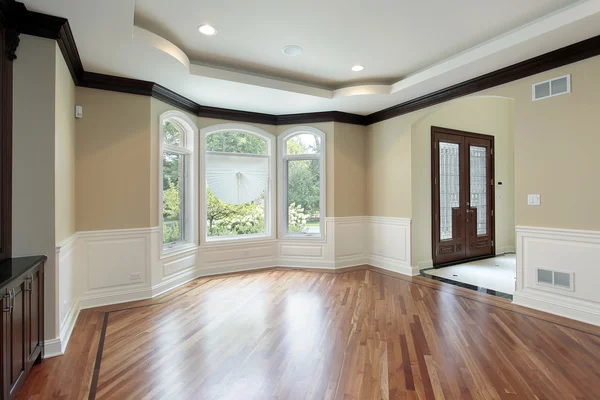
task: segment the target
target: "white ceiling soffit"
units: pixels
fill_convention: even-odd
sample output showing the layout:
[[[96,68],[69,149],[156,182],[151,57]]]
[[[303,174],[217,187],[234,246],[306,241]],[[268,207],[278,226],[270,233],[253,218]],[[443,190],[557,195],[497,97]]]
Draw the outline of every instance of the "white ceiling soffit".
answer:
[[[139,26],[134,26],[133,35],[135,40],[146,43],[173,57],[189,70],[191,75],[278,90],[329,99],[363,95],[390,95],[456,70],[530,40],[541,36],[600,12],[600,0],[584,0],[550,14],[465,51],[389,85],[379,84],[354,85],[335,89],[330,89],[314,86],[304,83],[265,76],[253,73],[220,66],[208,65],[191,61],[184,51],[168,40],[150,31]]]

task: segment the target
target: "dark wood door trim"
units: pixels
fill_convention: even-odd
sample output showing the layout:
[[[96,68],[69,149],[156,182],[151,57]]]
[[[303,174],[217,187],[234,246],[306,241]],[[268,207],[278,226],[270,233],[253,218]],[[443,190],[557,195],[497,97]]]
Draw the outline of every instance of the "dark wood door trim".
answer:
[[[432,258],[434,267],[438,267],[456,264],[495,256],[496,241],[495,238],[495,201],[494,136],[440,127],[431,126],[431,226],[432,230],[431,237],[431,242]],[[490,210],[488,214],[489,227],[492,244],[490,255],[482,255],[469,258],[465,256],[464,259],[456,261],[441,261],[437,253],[439,238],[440,221],[438,217],[440,205],[439,192],[437,189],[437,181],[439,166],[439,157],[436,142],[439,137],[455,138],[469,138],[491,141],[490,157],[488,161],[488,167],[490,171],[490,175],[494,180],[490,187]],[[465,186],[468,182],[467,175],[468,168],[461,169],[461,180]],[[468,149],[467,140],[465,140],[462,149],[462,153],[463,163],[467,162],[466,156]],[[460,208],[462,213],[466,213],[466,198],[461,194],[461,201]]]

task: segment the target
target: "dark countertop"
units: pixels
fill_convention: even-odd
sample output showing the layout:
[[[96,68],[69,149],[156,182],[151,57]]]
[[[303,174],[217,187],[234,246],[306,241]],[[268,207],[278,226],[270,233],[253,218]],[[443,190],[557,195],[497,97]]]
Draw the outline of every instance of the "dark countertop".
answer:
[[[29,269],[37,265],[38,264],[47,260],[47,256],[32,256],[28,257],[23,257],[7,259],[1,262],[0,263],[0,286],[3,286],[9,283],[21,275]]]

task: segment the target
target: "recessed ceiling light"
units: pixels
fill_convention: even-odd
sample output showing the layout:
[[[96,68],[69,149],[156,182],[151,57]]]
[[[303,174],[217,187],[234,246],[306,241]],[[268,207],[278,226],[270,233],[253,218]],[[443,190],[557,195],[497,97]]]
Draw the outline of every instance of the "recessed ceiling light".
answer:
[[[288,45],[283,48],[282,52],[288,56],[298,56],[302,54],[303,53],[303,49],[299,46],[295,45]]]
[[[360,72],[360,71],[364,70],[364,66],[360,65],[356,65],[352,67],[352,71],[356,72]]]
[[[209,25],[202,25],[198,27],[199,32],[205,35],[211,36],[216,35],[217,31],[213,26]]]

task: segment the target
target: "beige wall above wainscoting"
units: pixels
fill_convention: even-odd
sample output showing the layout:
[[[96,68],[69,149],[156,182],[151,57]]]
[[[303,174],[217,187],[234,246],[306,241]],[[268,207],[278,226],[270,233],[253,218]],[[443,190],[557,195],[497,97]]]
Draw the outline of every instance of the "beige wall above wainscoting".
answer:
[[[76,199],[77,231],[85,231],[150,227],[158,225],[158,164],[160,159],[158,149],[160,115],[168,111],[182,111],[154,98],[78,87],[76,91],[77,104],[84,106],[84,117],[76,121]],[[365,167],[365,127],[333,122],[306,124],[326,133],[327,201],[326,209],[328,217],[344,216],[363,216],[366,212]],[[218,124],[231,123],[254,126],[277,136],[296,125],[285,125],[277,126],[247,123],[200,117],[184,112],[197,126],[199,130]]]
[[[14,62],[13,95],[12,239],[12,257],[39,255],[47,256],[44,273],[44,324],[45,340],[50,343],[58,337],[60,326],[58,315],[59,306],[57,281],[60,273],[55,255],[57,243],[73,235],[75,231],[74,176],[74,109],[75,87],[56,41],[27,35],[21,35],[17,58]],[[46,346],[46,355],[54,350]]]
[[[600,231],[600,209],[597,202],[600,197],[600,187],[597,183],[600,170],[599,152],[600,146],[600,55],[589,59],[549,71],[482,92],[482,95],[500,96],[514,99],[515,123],[516,224],[522,226],[533,226]],[[571,93],[533,102],[531,84],[562,76],[571,74]],[[527,205],[527,194],[541,194],[541,207],[532,207]]]
[[[151,97],[78,87],[76,91],[76,102],[83,107],[84,118],[76,120],[76,200],[77,230],[82,231],[149,227],[152,222],[150,218],[151,178]]]
[[[411,125],[425,112],[416,112],[384,121],[368,126],[366,132],[366,165],[367,215],[372,216],[411,218],[412,214],[411,189]]]
[[[365,172],[366,150],[365,146],[366,142],[366,128],[362,126],[340,123],[334,123],[335,132],[334,151],[334,200],[334,211],[333,216],[338,217],[343,217],[362,216],[366,215],[366,185]]]

